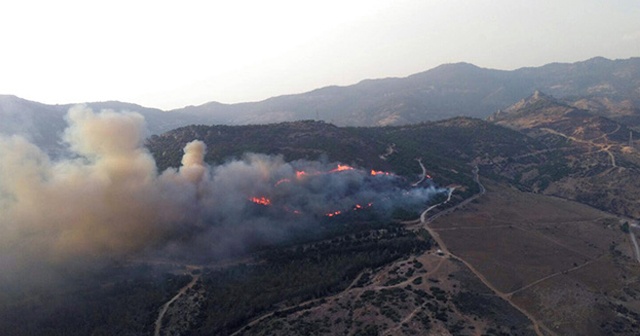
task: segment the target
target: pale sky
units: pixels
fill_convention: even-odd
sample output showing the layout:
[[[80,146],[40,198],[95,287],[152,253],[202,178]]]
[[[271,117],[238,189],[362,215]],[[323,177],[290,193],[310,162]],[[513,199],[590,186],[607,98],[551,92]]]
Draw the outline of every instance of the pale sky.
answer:
[[[117,100],[165,109],[169,109],[215,101],[230,103],[261,100],[277,95],[299,93],[330,85],[350,85],[364,79],[405,76],[430,69],[444,63],[467,62],[483,67],[508,70],[526,66],[538,66],[553,62],[576,62],[599,56],[616,59],[640,56],[640,0],[466,0],[285,1],[281,0],[172,1],[122,0],[100,1],[70,1],[0,0],[0,94],[11,94],[46,104]]]

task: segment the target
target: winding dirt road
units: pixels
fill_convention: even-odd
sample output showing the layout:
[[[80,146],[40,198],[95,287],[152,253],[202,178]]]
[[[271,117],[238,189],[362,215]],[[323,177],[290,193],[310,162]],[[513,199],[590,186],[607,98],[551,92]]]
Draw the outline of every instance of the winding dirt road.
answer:
[[[188,284],[182,288],[180,290],[173,298],[163,305],[159,313],[157,320],[155,321],[155,325],[154,336],[160,336],[162,325],[162,320],[168,309],[170,305],[174,302],[188,290],[194,286],[200,278],[200,274],[196,274]]]
[[[636,236],[633,231],[634,228],[638,228],[638,224],[632,223],[630,226],[629,230],[629,234],[634,248],[636,259],[640,264],[640,248],[637,241]]]
[[[612,132],[606,133],[599,137],[591,140],[584,140],[573,137],[549,128],[542,128],[540,129],[553,134],[561,136],[567,139],[572,141],[589,145],[598,148],[598,152],[601,151],[606,153],[609,157],[612,168],[618,168],[614,154],[609,150],[613,145],[603,144],[597,144],[593,141],[602,138],[608,140],[607,136],[616,132],[620,129],[620,125],[618,125],[618,128]]]
[[[497,295],[519,311],[529,319],[533,325],[535,333],[539,336],[544,336],[541,330],[542,329],[549,335],[557,335],[528,312],[517,305],[512,301],[511,297],[508,293],[504,293],[500,291],[495,287],[485,278],[483,274],[476,270],[473,266],[463,259],[450,252],[445,244],[440,237],[440,235],[427,225],[435,219],[460,207],[470,202],[486,193],[486,189],[479,180],[479,170],[478,166],[475,166],[473,171],[474,175],[474,180],[478,185],[480,192],[455,206],[445,210],[429,218],[426,217],[428,212],[434,208],[434,206],[430,207],[421,214],[420,219],[422,225],[429,233],[439,246],[442,253],[446,256],[460,261],[490,289]],[[435,206],[439,206],[443,202]]]
[[[421,179],[411,185],[414,187],[416,187],[417,186],[425,180],[427,176],[427,172],[426,168],[423,164],[420,158],[417,158],[416,160],[419,164],[422,170],[422,174]]]

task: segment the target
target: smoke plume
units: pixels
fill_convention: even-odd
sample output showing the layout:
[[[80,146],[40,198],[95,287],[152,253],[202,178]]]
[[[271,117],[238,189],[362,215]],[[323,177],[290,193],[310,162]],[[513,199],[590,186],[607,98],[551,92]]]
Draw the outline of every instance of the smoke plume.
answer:
[[[316,224],[320,219],[366,208],[384,212],[401,203],[420,206],[434,194],[444,190],[431,187],[407,190],[401,186],[401,178],[387,174],[373,175],[363,170],[345,167],[338,169],[336,164],[308,161],[285,162],[281,156],[247,154],[244,158],[213,167],[204,162],[205,144],[196,140],[186,145],[180,168],[158,172],[153,158],[143,145],[145,132],[143,116],[135,113],[118,113],[106,110],[96,113],[84,106],[76,106],[67,113],[68,126],[63,137],[75,157],[53,161],[38,147],[18,136],[0,138],[0,271],[6,274],[26,269],[86,262],[101,258],[117,258],[145,251],[192,249],[199,254],[210,255],[243,249],[244,244],[253,241],[267,242],[286,239],[289,231]]]

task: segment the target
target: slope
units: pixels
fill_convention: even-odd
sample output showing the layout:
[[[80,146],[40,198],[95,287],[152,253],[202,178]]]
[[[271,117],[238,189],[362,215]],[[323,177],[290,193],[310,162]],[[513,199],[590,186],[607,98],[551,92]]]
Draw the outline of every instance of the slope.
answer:
[[[635,201],[640,195],[640,187],[635,176],[640,172],[640,156],[636,146],[637,132],[624,125],[612,120],[569,105],[545,94],[536,91],[532,96],[490,117],[490,121],[519,130],[545,144],[547,148],[543,151],[502,161],[492,169],[497,173],[507,176],[520,185],[531,190],[575,200],[625,216],[636,217],[640,214],[640,209]]]

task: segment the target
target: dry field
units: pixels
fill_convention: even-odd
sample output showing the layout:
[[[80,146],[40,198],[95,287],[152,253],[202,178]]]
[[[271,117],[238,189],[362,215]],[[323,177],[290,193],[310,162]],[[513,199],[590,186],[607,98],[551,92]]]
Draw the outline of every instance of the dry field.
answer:
[[[450,214],[437,219],[430,225],[439,235],[451,252],[469,263],[503,294],[511,298],[513,302],[531,314],[551,331],[561,335],[568,334],[592,335],[628,334],[640,329],[640,266],[633,256],[629,236],[620,229],[620,219],[601,211],[576,203],[556,198],[522,192],[500,185],[486,182],[487,194],[477,200]]]

